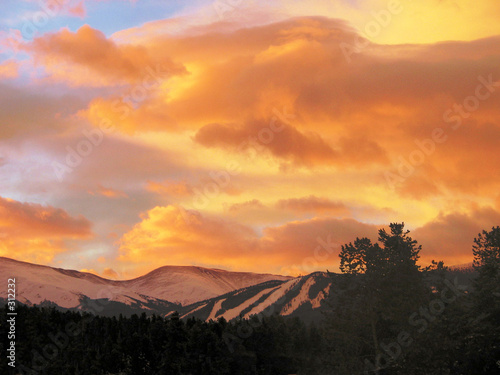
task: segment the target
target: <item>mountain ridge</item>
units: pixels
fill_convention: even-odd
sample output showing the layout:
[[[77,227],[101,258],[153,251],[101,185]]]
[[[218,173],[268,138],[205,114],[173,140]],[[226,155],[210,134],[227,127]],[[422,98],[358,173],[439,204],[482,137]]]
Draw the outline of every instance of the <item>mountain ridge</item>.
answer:
[[[191,304],[200,300],[212,298],[224,293],[271,280],[287,280],[291,278],[287,276],[246,272],[237,272],[193,266],[163,266],[136,278],[128,280],[111,280],[91,273],[65,269],[31,263],[4,257],[0,257],[0,271],[9,277],[17,277],[17,294],[20,302],[31,304],[39,304],[44,301],[53,302],[64,308],[74,308],[79,306],[82,295],[92,299],[103,298],[104,294],[111,295],[110,299],[117,302],[130,303],[134,301],[148,302],[152,300],[161,300],[176,304],[186,305]],[[6,294],[3,290],[0,296],[5,298]]]
[[[296,317],[309,321],[317,321],[322,319],[322,312],[331,308],[327,301],[331,292],[335,292],[339,274],[319,271],[295,278],[287,276],[246,272],[238,272],[194,266],[163,266],[136,278],[128,280],[110,280],[90,273],[58,268],[19,261],[10,258],[0,257],[0,272],[8,277],[16,277],[17,299],[22,304],[56,306],[63,309],[87,311],[103,315],[128,315],[145,313],[167,316],[177,311],[182,319],[195,318],[207,321],[222,318],[228,321],[240,318],[248,318],[254,315],[276,313],[283,316]],[[466,268],[459,267],[450,271],[450,275],[458,278],[459,282],[469,283],[470,275]],[[0,302],[6,300],[7,296],[5,289],[0,292]],[[92,307],[100,305],[98,310]]]

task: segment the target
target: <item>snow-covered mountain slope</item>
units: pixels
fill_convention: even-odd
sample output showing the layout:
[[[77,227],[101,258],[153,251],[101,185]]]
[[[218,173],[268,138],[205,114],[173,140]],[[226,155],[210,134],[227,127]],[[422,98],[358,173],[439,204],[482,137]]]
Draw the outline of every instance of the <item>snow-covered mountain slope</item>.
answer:
[[[217,319],[222,317],[228,321],[240,317],[247,318],[253,315],[277,313],[284,316],[298,316],[310,320],[316,320],[321,318],[321,311],[327,307],[325,301],[332,286],[333,280],[326,273],[318,272],[309,275],[285,281],[270,281],[228,293],[224,295],[184,307],[181,311],[181,318],[197,317],[204,320]]]
[[[274,279],[285,280],[290,278],[275,275],[233,272],[197,267],[182,267],[170,266],[162,267],[136,279],[124,281],[116,281],[105,279],[89,273],[55,268],[17,261],[9,258],[0,257],[0,273],[6,278],[16,278],[17,300],[28,305],[39,304],[43,302],[51,302],[63,308],[81,308],[82,299],[88,299],[92,300],[103,299],[147,309],[149,304],[171,305],[176,309],[178,303],[187,304],[210,298],[238,289]],[[7,298],[6,289],[2,288],[0,292],[0,298]]]
[[[17,261],[8,258],[0,257],[0,273],[6,278],[16,278],[16,299],[20,302],[28,305],[39,304],[43,302],[51,302],[63,308],[76,308],[80,306],[81,301],[84,297],[95,300],[105,298],[117,302],[128,304],[138,302],[147,302],[151,300],[147,295],[142,295],[124,286],[122,282],[109,280],[100,277],[89,273],[60,269]],[[7,298],[6,291],[3,287],[0,292],[0,298]]]
[[[271,280],[289,280],[290,277],[268,274],[261,274],[246,272],[233,272],[217,269],[212,269],[190,266],[166,266],[157,269],[145,275],[133,280],[124,281],[123,285],[137,293],[186,305],[203,300],[208,299],[239,289],[262,283]]]

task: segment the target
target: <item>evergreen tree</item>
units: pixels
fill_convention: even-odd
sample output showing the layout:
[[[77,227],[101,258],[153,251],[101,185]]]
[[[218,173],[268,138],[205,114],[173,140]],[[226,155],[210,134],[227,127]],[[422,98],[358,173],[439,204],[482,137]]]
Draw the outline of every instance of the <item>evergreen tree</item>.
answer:
[[[473,265],[478,274],[474,284],[474,290],[471,296],[471,305],[469,323],[467,327],[469,334],[466,338],[465,353],[459,360],[463,369],[479,374],[490,374],[500,372],[500,367],[498,363],[500,356],[500,228],[498,225],[488,232],[484,230],[474,239],[473,251],[474,259]]]
[[[340,375],[366,371],[385,373],[396,373],[403,363],[402,358],[406,355],[399,346],[397,351],[392,343],[398,341],[398,336],[408,327],[408,317],[429,297],[429,290],[425,285],[421,270],[417,264],[421,247],[409,235],[409,231],[404,231],[404,223],[390,223],[390,233],[383,229],[379,230],[378,243],[373,243],[367,238],[357,238],[354,242],[342,246],[340,254],[340,268],[344,275],[340,284],[341,291],[334,302],[335,311],[331,321],[334,343],[334,357],[337,364],[336,370]]]

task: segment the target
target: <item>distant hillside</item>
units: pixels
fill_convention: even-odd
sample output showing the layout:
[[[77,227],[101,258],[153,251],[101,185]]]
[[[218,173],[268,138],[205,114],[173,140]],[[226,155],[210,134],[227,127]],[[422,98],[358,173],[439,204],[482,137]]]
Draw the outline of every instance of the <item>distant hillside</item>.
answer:
[[[109,280],[89,273],[43,266],[0,257],[0,274],[16,278],[16,300],[29,306],[35,304],[54,305],[68,309],[92,310],[92,301],[101,300],[109,300],[101,307],[110,313],[123,311],[134,312],[147,311],[161,313],[179,308],[181,304],[188,304],[207,299],[242,288],[272,280],[286,281],[291,278],[285,276],[244,272],[235,272],[197,267],[168,266],[159,268],[141,277],[131,280],[121,281]],[[7,299],[7,292],[5,288],[0,291],[0,299]]]
[[[305,321],[317,321],[322,319],[324,311],[331,308],[327,301],[329,295],[337,290],[336,284],[338,275],[316,272],[305,276],[294,278],[277,275],[236,272],[198,267],[164,266],[138,278],[124,281],[109,280],[89,273],[43,266],[0,257],[0,274],[16,278],[16,293],[18,301],[29,306],[34,305],[56,306],[62,309],[89,311],[96,314],[111,316],[122,314],[127,316],[144,312],[148,314],[169,315],[177,310],[183,319],[194,317],[204,320],[216,320],[222,317],[229,321],[240,317],[247,318],[253,315],[266,315],[277,314],[290,317],[299,317]],[[475,271],[469,264],[450,267],[448,277],[471,289]],[[0,293],[0,302],[8,297],[4,288]]]
[[[325,301],[332,287],[333,281],[326,273],[317,272],[306,276],[286,281],[271,281],[238,290],[207,300],[196,303],[182,308],[181,317],[185,318],[194,317],[204,320],[215,320],[222,317],[229,321],[240,317],[245,318],[259,314],[269,315],[277,313],[283,316],[296,316],[308,320],[322,319],[321,311],[326,307]]]

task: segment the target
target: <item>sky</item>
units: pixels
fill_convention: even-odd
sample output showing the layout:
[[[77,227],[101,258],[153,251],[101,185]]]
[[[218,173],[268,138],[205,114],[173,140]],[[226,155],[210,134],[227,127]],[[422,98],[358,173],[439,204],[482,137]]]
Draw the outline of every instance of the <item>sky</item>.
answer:
[[[3,2],[0,22],[0,256],[57,267],[88,271],[108,278],[129,279],[165,265],[192,265],[232,270],[297,275],[319,270],[338,271],[340,246],[362,236],[377,240],[377,231],[392,222],[402,222],[422,247],[420,265],[427,265],[434,259],[449,265],[471,262],[473,239],[481,231],[500,224],[500,3],[496,0],[388,0],[218,0],[214,1],[118,0],[23,0]]]

